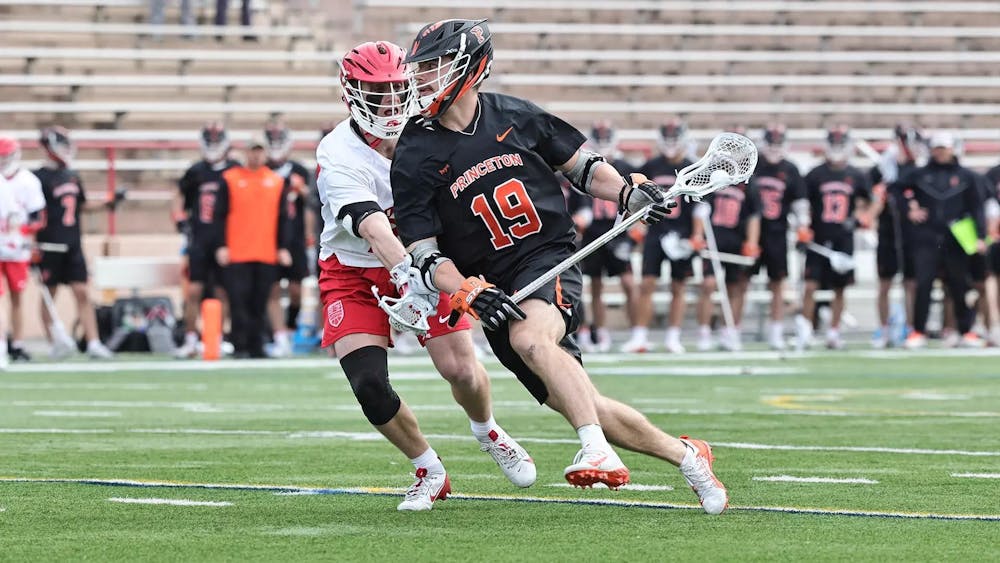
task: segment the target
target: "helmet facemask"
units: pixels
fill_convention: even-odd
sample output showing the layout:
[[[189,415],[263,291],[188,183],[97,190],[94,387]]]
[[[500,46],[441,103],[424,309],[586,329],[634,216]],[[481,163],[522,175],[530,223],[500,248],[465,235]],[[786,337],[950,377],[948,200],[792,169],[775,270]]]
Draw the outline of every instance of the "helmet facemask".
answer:
[[[272,162],[283,162],[288,158],[293,146],[293,142],[288,129],[281,126],[276,126],[265,129],[264,140],[266,145],[265,149],[268,160]]]
[[[0,174],[6,177],[10,178],[18,171],[20,164],[21,152],[20,147],[18,142],[12,138],[0,138]]]
[[[346,78],[343,82],[344,97],[349,106],[351,117],[363,131],[380,139],[392,139],[400,135],[413,108],[411,87],[407,76],[407,80],[391,82],[369,82]]]
[[[53,127],[43,130],[41,140],[42,146],[50,160],[63,167],[70,168],[76,153],[76,147],[69,138],[65,130],[59,127]]]
[[[221,161],[225,159],[230,149],[230,142],[225,129],[217,126],[208,126],[202,130],[199,139],[199,143],[202,156],[205,161],[213,164]]]
[[[439,118],[450,106],[469,90],[476,87],[489,75],[492,62],[492,49],[487,44],[486,51],[480,50],[474,54],[469,52],[466,34],[462,34],[458,51],[422,61],[412,62],[413,76],[412,82],[415,95],[417,108],[421,115],[429,119]],[[471,68],[475,64],[478,68]]]

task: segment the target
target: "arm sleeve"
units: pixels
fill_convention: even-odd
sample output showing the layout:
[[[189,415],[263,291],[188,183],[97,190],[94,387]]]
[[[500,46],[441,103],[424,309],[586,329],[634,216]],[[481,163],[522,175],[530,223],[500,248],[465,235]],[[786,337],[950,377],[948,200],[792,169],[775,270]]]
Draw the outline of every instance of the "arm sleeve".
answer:
[[[178,181],[178,185],[179,191],[183,199],[183,206],[186,211],[193,209],[195,205],[193,198],[194,185],[195,180],[193,171],[194,167],[190,167]]]
[[[761,213],[762,206],[758,191],[752,189],[748,186],[745,192],[746,196],[746,206],[748,218],[759,217]]]
[[[79,195],[78,200],[79,204],[77,207],[78,211],[83,208],[83,204],[85,204],[87,200],[86,196],[86,192],[84,184],[79,174],[75,174],[74,178],[79,188]]]
[[[291,190],[292,190],[290,177],[285,183],[279,202],[278,209],[278,241],[278,249],[283,249],[287,250],[292,247],[294,235],[294,227],[293,222],[288,212],[288,206],[286,203]]]
[[[229,211],[229,191],[228,184],[224,176],[219,183],[219,188],[213,212],[213,219],[211,227],[211,233],[212,247],[215,248],[227,245],[227,218]]]
[[[537,131],[537,143],[534,149],[552,168],[567,163],[586,141],[586,137],[575,128],[559,118],[546,112],[534,105],[536,112],[534,119],[534,124]]]
[[[972,180],[973,185],[970,189],[966,189],[964,195],[966,211],[971,215],[975,222],[977,235],[979,239],[986,239],[986,221],[984,209],[985,198],[987,189],[985,183],[985,177],[979,175],[969,171],[970,180]]]
[[[855,196],[870,203],[872,200],[872,185],[867,175],[859,172],[856,176],[856,192]]]
[[[408,157],[408,151],[397,146],[397,152],[392,164],[390,176],[394,202],[394,211],[397,229],[403,245],[407,246],[419,240],[438,236],[442,231],[442,224],[435,203],[435,184],[424,178],[421,172],[422,166],[426,161],[414,161]]]

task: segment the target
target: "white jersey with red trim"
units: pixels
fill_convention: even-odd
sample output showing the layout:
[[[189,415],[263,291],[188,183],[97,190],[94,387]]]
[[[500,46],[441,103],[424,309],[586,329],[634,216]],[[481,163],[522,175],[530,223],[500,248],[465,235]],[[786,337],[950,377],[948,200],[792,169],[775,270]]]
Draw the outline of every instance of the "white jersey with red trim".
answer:
[[[30,248],[32,237],[21,232],[21,228],[28,223],[29,215],[46,208],[46,203],[39,179],[28,170],[21,168],[10,178],[0,175],[0,261],[9,262],[26,262],[31,260],[31,252]]]
[[[320,260],[325,260],[334,254],[342,265],[357,267],[383,267],[365,239],[355,235],[349,226],[345,227],[341,211],[345,206],[363,202],[375,202],[392,219],[393,199],[389,179],[391,161],[367,145],[352,128],[349,119],[343,121],[331,132],[323,138],[317,149],[317,162],[320,168],[317,185],[322,206],[321,212],[324,224],[321,236]]]

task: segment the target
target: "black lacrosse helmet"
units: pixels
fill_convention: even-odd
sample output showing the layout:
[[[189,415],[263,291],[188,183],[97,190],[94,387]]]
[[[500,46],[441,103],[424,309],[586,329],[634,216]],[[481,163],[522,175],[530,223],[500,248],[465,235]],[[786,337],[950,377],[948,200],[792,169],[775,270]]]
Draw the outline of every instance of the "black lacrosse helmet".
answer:
[[[230,145],[230,141],[225,127],[221,121],[210,121],[205,124],[200,132],[199,139],[199,143],[203,159],[211,163],[222,161],[229,152]]]
[[[427,119],[437,119],[457,100],[488,77],[493,57],[491,34],[485,20],[466,20],[454,19],[436,22],[423,27],[416,36],[404,62],[414,65],[414,83],[418,95],[417,104],[420,114]],[[434,67],[422,68],[419,62],[438,61]]]
[[[76,148],[69,136],[68,130],[60,126],[51,126],[43,128],[40,132],[40,144],[50,159],[65,168],[70,168],[72,159],[75,155]]]

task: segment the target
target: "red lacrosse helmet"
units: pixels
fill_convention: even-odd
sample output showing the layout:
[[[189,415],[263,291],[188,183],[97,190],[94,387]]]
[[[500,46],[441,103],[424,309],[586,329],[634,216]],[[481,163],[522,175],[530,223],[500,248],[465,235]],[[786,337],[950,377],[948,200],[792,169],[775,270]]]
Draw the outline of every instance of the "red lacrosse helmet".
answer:
[[[350,50],[342,59],[340,76],[343,92],[343,98],[349,109],[352,118],[362,130],[380,139],[398,138],[411,111],[410,74],[403,62],[406,53],[402,48],[390,42],[380,41],[364,43]]]
[[[0,138],[0,173],[9,178],[13,176],[17,171],[19,167],[21,152],[19,143],[15,138],[4,136]]]

